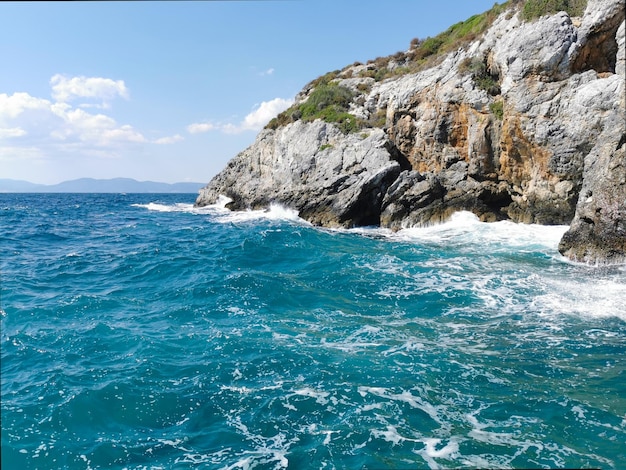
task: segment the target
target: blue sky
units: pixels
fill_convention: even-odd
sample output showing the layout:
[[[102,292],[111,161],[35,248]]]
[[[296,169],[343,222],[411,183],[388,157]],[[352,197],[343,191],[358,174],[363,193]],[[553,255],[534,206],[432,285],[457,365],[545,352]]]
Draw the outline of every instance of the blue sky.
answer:
[[[491,8],[494,0],[442,0],[434,2],[412,0],[246,0],[236,1],[41,2],[0,2],[0,178],[12,178],[47,184],[83,177],[104,178],[123,177],[166,182],[189,181],[208,182],[232,157],[252,143],[260,128],[274,115],[286,107],[307,82],[327,72],[407,49],[412,38],[433,36],[455,23]]]

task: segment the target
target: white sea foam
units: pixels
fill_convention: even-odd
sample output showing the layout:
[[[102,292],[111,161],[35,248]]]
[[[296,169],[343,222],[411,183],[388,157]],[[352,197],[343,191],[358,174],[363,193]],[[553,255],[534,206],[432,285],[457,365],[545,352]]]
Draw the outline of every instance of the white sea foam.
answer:
[[[282,220],[295,222],[303,224],[310,225],[309,223],[300,218],[297,211],[277,204],[272,204],[268,209],[262,210],[230,211],[221,211],[216,219],[217,222],[226,223],[239,223],[260,220]]]
[[[326,436],[322,444],[328,446],[330,443],[332,438],[332,434],[335,433],[337,433],[337,431],[322,431],[323,434],[326,434]]]
[[[544,247],[550,249],[556,249],[559,241],[569,227],[562,225],[555,225],[549,226],[543,225],[515,223],[510,221],[502,221],[490,223],[482,222],[471,212],[461,211],[453,214],[449,220],[443,223],[426,227],[414,228],[408,228],[401,230],[393,236],[403,240],[436,243],[474,243],[482,248],[486,245],[496,248],[501,245],[508,247]]]
[[[226,196],[222,195],[220,195],[217,201],[212,205],[206,206],[215,209],[224,210],[228,210],[226,207],[228,203],[232,202],[232,199]]]
[[[459,442],[455,439],[451,439],[445,446],[438,448],[438,447],[442,442],[442,440],[438,438],[423,438],[421,441],[425,446],[421,449],[414,452],[421,456],[427,463],[430,469],[437,469],[442,467],[434,459],[442,459],[451,460],[457,458],[459,454]]]
[[[239,431],[252,448],[244,451],[237,456],[238,461],[231,465],[222,468],[231,470],[238,469],[246,470],[258,467],[279,469],[288,467],[288,463],[287,455],[290,448],[297,442],[297,438],[287,439],[284,433],[280,432],[274,436],[268,437],[250,431],[249,427],[242,423],[241,418],[237,417],[229,421],[229,424]],[[268,467],[262,467],[267,463]],[[272,464],[271,468],[268,464]]]
[[[187,203],[164,204],[153,202],[145,204],[132,204],[131,206],[158,212],[181,212],[204,215],[210,215],[214,217],[214,221],[218,223],[242,223],[262,220],[289,221],[304,225],[312,225],[299,217],[298,211],[274,203],[264,210],[231,211],[225,207],[232,200],[224,196],[221,196],[215,204],[200,207]]]
[[[488,222],[481,222],[476,215],[467,211],[457,211],[447,221],[423,227],[416,227],[404,228],[396,232],[383,228],[364,227],[349,229],[336,229],[336,231],[352,233],[403,242],[437,245],[474,245],[484,252],[485,245],[495,251],[510,250],[539,249],[555,251],[562,236],[569,227],[564,225],[544,225],[515,223],[510,221]]]
[[[483,249],[486,244],[495,250],[510,249],[541,249],[555,251],[562,236],[569,227],[562,225],[551,226],[531,224],[524,224],[505,221],[491,223],[481,222],[472,212],[460,211],[453,214],[446,222],[425,227],[406,228],[396,232],[383,228],[364,227],[349,229],[335,229],[335,231],[387,238],[394,241],[415,242],[434,244],[475,244]],[[308,225],[312,224],[299,217],[298,211],[274,203],[264,210],[229,211],[225,206],[232,200],[221,195],[216,204],[200,207],[187,203],[164,204],[153,202],[145,204],[133,204],[132,206],[160,212],[183,212],[214,215],[218,223],[240,223],[261,220],[283,220]]]
[[[532,301],[532,305],[540,314],[550,317],[560,314],[569,314],[599,318],[606,317],[616,317],[626,321],[626,283],[623,277],[619,278],[609,278],[605,277],[595,278],[591,275],[578,278],[548,277],[542,279],[544,285],[542,294],[536,296]]]
[[[145,204],[133,204],[130,206],[134,207],[143,208],[151,211],[162,212],[192,212],[194,208],[193,204],[183,203],[167,204],[163,204],[152,202]]]
[[[419,440],[403,436],[397,431],[396,427],[392,425],[388,425],[386,429],[382,430],[375,429],[371,430],[371,433],[374,438],[381,439],[391,443],[395,446],[400,444],[406,441],[416,442],[420,442]]]
[[[385,388],[378,387],[360,386],[358,391],[364,398],[368,393],[379,397],[385,399],[393,401],[404,402],[415,408],[420,409],[436,422],[440,423],[442,422],[436,407],[425,401],[421,397],[413,395],[411,392],[405,390],[400,393],[391,393]]]
[[[158,212],[182,212],[198,214],[229,213],[230,211],[225,207],[231,200],[228,198],[221,196],[215,204],[199,207],[198,207],[191,203],[182,203],[164,204],[156,202],[150,202],[146,204],[131,204],[131,207],[136,207]]]
[[[435,438],[424,438],[423,441],[425,445],[423,452],[419,452],[432,458],[450,458],[454,454],[458,452],[459,448],[457,440],[452,440],[442,447],[437,450],[437,445],[441,444],[441,439]]]
[[[302,396],[316,399],[316,402],[322,405],[326,405],[329,401],[328,399],[329,393],[327,392],[315,390],[309,387],[305,387],[305,388],[294,390],[292,396]]]
[[[432,268],[432,272],[416,273],[411,263],[389,254],[367,263],[363,267],[402,280],[389,285],[382,284],[376,295],[387,298],[406,298],[419,295],[423,292],[438,292],[444,295],[460,291],[469,291],[483,301],[491,316],[506,315],[531,311],[547,316],[567,314],[600,318],[616,317],[626,321],[626,267],[610,267],[610,273],[588,266],[569,262],[557,253],[558,243],[568,226],[549,226],[518,224],[507,221],[488,223],[481,222],[470,212],[456,212],[448,222],[429,227],[404,229],[396,233],[379,229],[360,229],[357,233],[375,233],[394,241],[457,247],[468,252],[456,258],[433,258],[419,262],[420,268]],[[547,268],[537,272],[531,264],[513,265],[508,258],[485,257],[491,252],[509,254],[529,252],[542,252],[552,257],[546,260]],[[489,265],[497,261],[499,269],[494,269]]]
[[[366,325],[355,332],[349,335],[343,341],[329,341],[322,337],[321,344],[322,346],[339,350],[344,352],[351,353],[359,352],[364,349],[380,347],[383,343],[380,341],[372,341],[372,339],[379,338],[382,332],[380,328],[370,325]]]

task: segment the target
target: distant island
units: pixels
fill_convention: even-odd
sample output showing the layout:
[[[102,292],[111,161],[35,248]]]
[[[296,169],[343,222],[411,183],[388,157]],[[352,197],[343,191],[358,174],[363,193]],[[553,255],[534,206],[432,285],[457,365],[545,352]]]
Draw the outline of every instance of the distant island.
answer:
[[[9,179],[0,179],[0,193],[197,193],[206,183],[192,182],[167,183],[148,181],[139,181],[129,178],[98,179],[88,178],[81,178],[52,185],[37,184],[26,181]]]

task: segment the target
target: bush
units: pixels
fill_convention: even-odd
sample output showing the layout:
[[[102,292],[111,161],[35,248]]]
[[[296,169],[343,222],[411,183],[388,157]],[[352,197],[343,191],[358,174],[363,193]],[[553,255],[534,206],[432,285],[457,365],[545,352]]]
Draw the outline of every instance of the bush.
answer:
[[[341,71],[340,70],[336,70],[327,73],[315,79],[305,86],[305,89],[310,89],[315,88],[321,85],[327,85],[332,82],[332,80],[336,79],[339,75]]]
[[[475,77],[474,80],[478,87],[484,90],[489,94],[493,96],[499,95],[502,92],[499,85],[495,78],[488,74],[483,76]]]
[[[504,115],[504,106],[502,101],[497,101],[490,104],[489,108],[492,113],[498,120],[502,120]]]
[[[282,112],[275,117],[269,121],[265,128],[275,130],[288,124],[294,121],[288,111]]]
[[[300,105],[299,109],[304,120],[313,120],[325,113],[329,113],[332,108],[337,112],[346,111],[354,95],[351,89],[332,83],[320,85],[311,92],[306,102]],[[330,123],[335,121],[326,121]]]
[[[484,59],[475,57],[471,59],[469,58],[465,59],[460,65],[459,70],[462,73],[471,73],[474,81],[478,87],[486,91],[493,96],[497,95],[501,92],[497,77],[490,74]]]
[[[372,89],[372,85],[369,83],[358,83],[356,87],[360,92],[364,93],[368,93]]]
[[[348,88],[332,83],[325,83],[321,79],[318,85],[310,94],[307,100],[303,103],[297,106],[293,106],[270,121],[265,128],[276,129],[286,125],[299,119],[306,121],[312,121],[319,119],[329,123],[336,123],[341,130],[345,133],[354,132],[361,128],[362,122],[353,115],[347,112],[351,101],[355,94]]]
[[[567,12],[570,16],[582,16],[587,5],[587,0],[527,0],[524,5],[522,11],[522,18],[527,22],[545,15],[559,13],[557,12],[563,11]]]
[[[457,23],[435,37],[429,37],[425,39],[414,38],[411,42],[409,51],[406,55],[410,62],[402,71],[386,71],[385,76],[380,79],[399,73],[415,73],[431,65],[444,54],[464,46],[475,39],[486,30],[500,14],[520,0],[511,0],[501,5],[496,3],[491,9],[481,14],[475,15],[462,22]]]
[[[362,124],[360,120],[353,115],[349,113],[342,113],[337,116],[337,120],[333,122],[337,123],[341,131],[345,134],[351,133],[355,132],[360,129]]]

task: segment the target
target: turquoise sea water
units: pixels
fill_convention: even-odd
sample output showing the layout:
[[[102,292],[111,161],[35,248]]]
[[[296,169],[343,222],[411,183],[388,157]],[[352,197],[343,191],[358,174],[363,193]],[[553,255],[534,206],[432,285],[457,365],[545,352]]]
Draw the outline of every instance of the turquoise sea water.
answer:
[[[0,194],[2,469],[191,469],[257,469],[585,468],[626,469],[626,271],[623,267],[595,268],[565,262],[555,250],[564,227],[523,226],[510,223],[483,224],[463,212],[441,226],[392,233],[378,229],[335,231],[314,228],[280,207],[267,212],[231,213],[218,207],[194,209],[194,195]]]

